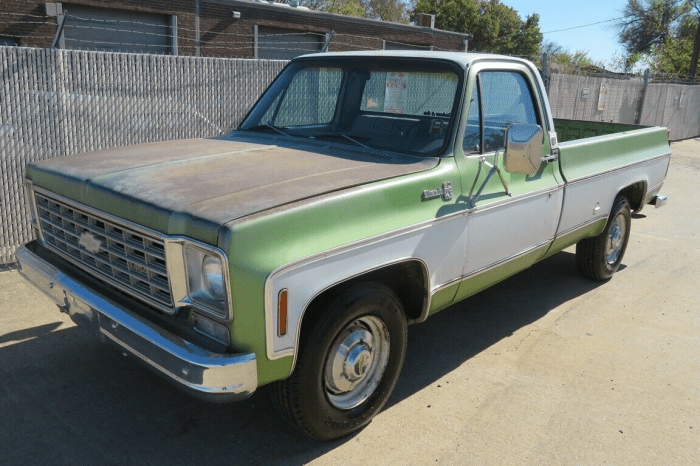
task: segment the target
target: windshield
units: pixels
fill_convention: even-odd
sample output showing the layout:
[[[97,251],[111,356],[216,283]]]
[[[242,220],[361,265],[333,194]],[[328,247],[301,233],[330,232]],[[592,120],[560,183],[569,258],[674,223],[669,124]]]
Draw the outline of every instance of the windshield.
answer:
[[[456,68],[444,62],[433,60],[393,60],[386,57],[362,59],[302,60],[291,64],[267,91],[240,126],[239,130],[275,132],[294,137],[333,140],[340,143],[424,155],[436,155],[445,150],[454,123],[461,77]]]

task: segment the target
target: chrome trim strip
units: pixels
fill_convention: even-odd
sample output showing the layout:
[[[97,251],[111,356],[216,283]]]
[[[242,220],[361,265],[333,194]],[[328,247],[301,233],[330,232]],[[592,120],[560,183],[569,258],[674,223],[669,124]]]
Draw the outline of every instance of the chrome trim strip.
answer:
[[[170,259],[174,260],[172,266],[168,265],[168,274],[170,278],[171,290],[175,312],[178,307],[193,305],[204,314],[218,321],[231,322],[233,318],[230,274],[229,270],[230,266],[227,255],[224,251],[217,247],[184,236],[166,236],[164,240],[167,264],[170,264]],[[222,263],[222,270],[224,277],[224,287],[227,295],[226,300],[227,308],[225,316],[204,302],[198,301],[192,297],[190,293],[185,254],[185,247],[189,244],[201,249],[218,257]]]
[[[148,236],[154,236],[163,240],[165,239],[165,235],[159,232],[122,218],[118,217],[83,204],[37,186],[33,186],[35,191],[69,205],[73,205],[93,215],[102,217],[111,222],[123,224],[136,231]]]
[[[348,252],[362,247],[371,245],[393,237],[411,233],[460,217],[468,215],[472,215],[506,206],[512,203],[555,192],[563,189],[565,185],[561,184],[557,186],[545,188],[519,196],[488,204],[484,207],[468,208],[465,203],[465,210],[430,219],[407,227],[403,227],[366,238],[347,244],[338,246],[315,254],[307,257],[301,258],[279,267],[271,272],[266,281],[267,288],[267,282],[284,270],[289,269],[293,269],[331,257],[341,253]]]
[[[656,190],[660,190],[663,186],[665,182],[665,180],[660,183],[648,189],[647,190],[646,194],[647,196],[650,192],[654,192]]]
[[[267,288],[269,282],[282,272],[289,270],[293,270],[302,266],[314,263],[346,252],[350,252],[357,249],[374,244],[393,237],[411,233],[430,227],[441,222],[461,216],[467,215],[468,211],[466,209],[460,212],[446,215],[442,217],[426,221],[413,225],[393,230],[360,240],[344,245],[337,246],[328,250],[317,253],[307,257],[301,258],[279,267],[269,274],[266,280],[265,287]]]
[[[575,147],[585,145],[590,145],[590,138],[583,138],[581,139],[577,139],[570,141],[560,143],[560,148],[563,144],[565,147]],[[628,136],[626,132],[620,132],[597,136],[593,137],[600,138],[606,138],[606,140],[622,139]],[[651,126],[649,127],[642,127],[638,129],[633,130],[636,135],[644,134],[659,131],[660,128],[656,126]]]
[[[175,314],[180,306],[196,304],[204,313],[220,321],[222,317],[220,313],[212,311],[204,304],[188,300],[189,293],[182,294],[182,284],[186,287],[188,282],[184,265],[184,247],[180,253],[181,259],[177,261],[177,254],[173,254],[174,245],[188,243],[211,252],[220,257],[225,265],[223,268],[228,307],[224,322],[231,323],[233,314],[232,307],[231,286],[229,272],[229,263],[226,253],[219,248],[193,239],[181,236],[169,236],[154,230],[75,201],[37,186],[32,186],[33,190],[40,194],[105,220],[125,227],[143,235],[153,237],[163,242],[165,251],[167,275],[169,279],[171,296],[173,301],[173,306],[169,307],[134,292],[134,290],[116,281],[104,279],[101,275],[95,275],[100,279],[129,295],[159,309],[167,314]],[[81,268],[85,265],[59,250],[49,249]],[[41,228],[39,228],[42,245],[46,246]],[[31,180],[26,182],[31,184]]]
[[[529,254],[549,245],[554,241],[555,237],[550,238],[550,239],[519,253],[513,255],[465,275],[447,282],[434,288],[430,292],[431,296],[440,291],[452,285],[456,282],[460,282],[467,279],[473,278],[477,275],[484,273]]]
[[[296,347],[298,347],[298,340],[294,349],[275,353],[273,347],[273,336],[271,332],[274,326],[272,321],[274,313],[270,299],[271,293],[271,284],[279,274],[297,269],[303,266],[315,263],[340,254],[353,251],[395,237],[408,234],[437,225],[443,222],[454,220],[462,216],[473,215],[508,206],[512,203],[550,194],[564,189],[564,183],[556,186],[545,188],[501,201],[490,203],[484,207],[472,208],[466,208],[461,211],[449,214],[438,218],[434,218],[412,225],[383,233],[351,243],[332,248],[278,267],[269,274],[264,285],[265,295],[264,310],[265,308],[266,340],[266,351],[268,358],[272,360],[287,356],[294,355],[296,361]],[[428,292],[421,315],[416,321],[418,323],[423,321],[427,318],[430,307],[432,292]],[[379,268],[396,263],[412,260],[418,260],[424,263],[425,270],[429,281],[430,276],[427,264],[422,259],[413,257],[382,265]],[[298,324],[298,330],[300,329],[301,317]],[[426,290],[430,289],[427,283]],[[306,305],[312,302],[313,298]]]
[[[640,204],[640,208],[633,213],[636,213],[642,211],[644,206],[652,202],[655,197],[654,193],[658,194],[663,186],[665,182],[665,178],[664,180],[656,185],[650,188],[647,187],[646,191],[644,193],[642,200]]]
[[[432,296],[437,293],[453,285],[462,281],[464,276],[460,276],[433,288],[430,293],[431,299],[432,301]]]
[[[419,258],[415,257],[411,257],[385,263],[345,278],[341,280],[328,285],[324,288],[313,295],[306,303],[300,314],[299,318],[296,324],[295,345],[290,349],[278,352],[274,351],[272,339],[276,333],[274,330],[273,313],[269,312],[267,305],[271,291],[268,286],[269,280],[265,284],[265,319],[267,340],[266,348],[268,359],[274,360],[290,355],[294,357],[292,367],[295,367],[298,352],[295,350],[298,348],[303,318],[310,304],[319,296],[326,291],[338,285],[358,277],[386,267],[403,263],[415,261],[419,263],[423,269],[424,279],[424,291],[425,289],[423,308],[421,315],[415,322],[420,322],[424,314],[427,316],[427,312],[430,304],[430,296],[427,291],[429,288],[430,275],[429,268],[426,262]]]
[[[39,225],[38,212],[35,196],[34,197],[33,192],[34,186],[32,181],[25,179],[23,185],[24,183],[24,189],[25,201],[30,212],[31,218],[31,223],[33,228],[37,233],[38,238],[40,238],[42,242],[44,241],[43,234]]]
[[[557,233],[555,240],[561,237],[569,234],[575,232],[575,231],[586,227],[601,220],[608,218],[609,214],[602,214],[578,225],[563,231]]]
[[[212,401],[231,401],[247,398],[257,389],[257,361],[254,353],[225,354],[212,353],[166,331],[132,313],[94,291],[88,289],[30,251],[25,245],[16,251],[20,274],[51,298],[62,312],[67,312],[75,323],[94,332],[102,342],[114,344],[124,352],[134,355],[148,367],[193,395]]]
[[[53,245],[49,243],[46,233],[41,223],[43,219],[39,218],[39,227],[42,233],[42,244],[48,249],[60,256],[67,261],[85,271],[92,276],[136,299],[169,314],[176,312],[172,305],[172,294],[169,283],[165,283],[168,295],[167,299],[158,300],[152,292],[148,293],[138,288],[132,283],[126,284],[116,276],[111,275],[100,269],[99,264],[108,264],[109,270],[120,272],[128,276],[130,281],[133,275],[128,264],[123,266],[112,261],[106,261],[87,251],[83,252],[95,261],[95,266],[83,260],[79,260],[57,246],[61,239],[53,233],[48,233],[55,240]],[[55,196],[51,193],[45,195],[38,189],[37,195],[76,211],[81,211],[95,219],[109,223],[125,231],[130,229],[122,221],[107,220],[105,216],[98,213],[94,213],[82,208],[82,204],[72,201],[64,202],[62,196]],[[164,244],[163,239],[161,235],[146,234],[141,231],[129,230],[136,234]],[[53,229],[65,231],[65,228],[57,226],[50,218],[43,221]],[[167,275],[167,262],[164,268],[156,273]],[[114,250],[106,248],[105,252],[120,257]],[[149,278],[148,285],[153,287],[155,279]],[[125,247],[132,245],[124,239],[119,243],[123,243]],[[163,250],[163,258],[165,262],[165,251]],[[52,212],[49,206],[46,212]],[[160,286],[159,289],[163,290],[165,286]],[[94,231],[91,226],[88,231]],[[110,235],[105,232],[106,238]]]
[[[417,321],[420,322],[424,313],[427,318],[427,311],[429,307],[430,294],[426,291],[429,289],[430,275],[429,268],[426,262],[419,258],[412,257],[386,263],[346,278],[328,286],[313,296],[306,304],[298,320],[297,325],[296,341],[293,349],[294,353],[294,358],[292,367],[295,367],[298,353],[295,348],[298,348],[301,331],[301,325],[303,321],[303,317],[311,302],[322,293],[335,286],[348,281],[352,279],[383,268],[402,263],[415,261],[419,263],[423,269],[424,281],[424,295],[423,310]]]
[[[563,183],[556,186],[544,188],[514,197],[508,197],[500,201],[493,202],[482,207],[478,206],[468,210],[471,213],[475,213],[488,211],[508,206],[514,203],[557,192],[565,188]]]
[[[594,178],[632,167],[638,165],[644,164],[650,162],[663,158],[672,156],[670,152],[664,154],[653,157],[642,161],[638,161],[609,170],[599,172],[594,174],[579,178],[567,181],[566,186],[578,183]],[[565,173],[566,169],[567,168],[563,167],[562,169]]]
[[[284,269],[292,269],[334,256],[343,252],[347,252],[385,240],[393,237],[411,233],[460,217],[468,215],[472,215],[507,206],[512,203],[555,192],[563,189],[564,184],[554,187],[544,188],[537,191],[491,203],[484,207],[468,208],[465,204],[465,209],[461,211],[434,218],[412,225],[393,230],[360,240],[345,245],[341,245],[308,257],[302,258],[281,266],[274,270],[268,277],[268,281]]]

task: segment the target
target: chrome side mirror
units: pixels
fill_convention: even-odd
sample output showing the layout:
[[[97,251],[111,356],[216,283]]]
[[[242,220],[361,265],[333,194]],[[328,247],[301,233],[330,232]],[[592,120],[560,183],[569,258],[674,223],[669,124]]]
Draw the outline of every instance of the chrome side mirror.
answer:
[[[506,131],[506,146],[503,158],[504,168],[507,172],[511,173],[531,175],[537,173],[542,162],[543,136],[543,131],[541,127],[537,125],[525,124],[512,124]]]

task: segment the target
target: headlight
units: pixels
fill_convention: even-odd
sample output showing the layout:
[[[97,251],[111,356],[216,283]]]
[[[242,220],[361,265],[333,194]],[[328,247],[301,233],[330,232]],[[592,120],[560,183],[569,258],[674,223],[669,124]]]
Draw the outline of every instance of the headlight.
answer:
[[[211,255],[205,255],[202,264],[202,269],[203,281],[206,289],[212,297],[218,301],[224,301],[226,294],[224,287],[224,281],[222,265],[220,259]]]
[[[205,248],[187,241],[184,245],[184,252],[187,286],[188,301],[197,308],[219,318],[229,318],[228,281],[228,272],[226,268],[225,256],[214,249]]]

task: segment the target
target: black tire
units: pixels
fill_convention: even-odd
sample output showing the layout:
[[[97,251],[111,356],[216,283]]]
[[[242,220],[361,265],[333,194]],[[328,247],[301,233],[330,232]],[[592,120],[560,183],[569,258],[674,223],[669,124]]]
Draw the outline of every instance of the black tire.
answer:
[[[631,210],[627,199],[619,196],[615,201],[605,229],[597,236],[584,239],[578,242],[576,248],[576,261],[579,272],[588,278],[598,281],[604,281],[609,280],[619,267],[625,253],[629,238],[631,226]]]
[[[270,392],[273,401],[280,414],[290,423],[315,439],[327,441],[343,437],[366,426],[383,407],[394,389],[404,362],[407,338],[407,322],[401,303],[390,289],[376,282],[353,287],[337,296],[326,309],[322,310],[313,325],[302,334],[295,370],[288,379],[273,383]],[[359,377],[352,383],[345,375],[332,371],[336,367],[350,368],[351,375]],[[343,392],[332,384],[357,384]],[[349,348],[344,359],[340,350],[341,346]],[[342,346],[352,340],[355,346]]]

